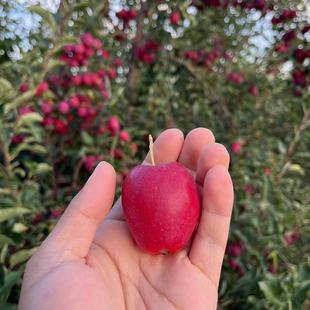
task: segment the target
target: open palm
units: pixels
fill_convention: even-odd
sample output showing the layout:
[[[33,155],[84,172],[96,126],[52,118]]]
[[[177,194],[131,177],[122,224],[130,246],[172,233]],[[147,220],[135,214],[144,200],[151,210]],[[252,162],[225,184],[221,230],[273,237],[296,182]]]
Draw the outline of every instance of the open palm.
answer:
[[[86,184],[80,192],[72,201],[53,231],[28,263],[25,272],[19,306],[19,310],[54,309],[179,309],[217,309],[217,292],[223,258],[226,245],[233,201],[233,192],[232,183],[228,172],[229,156],[225,148],[215,142],[213,134],[208,129],[198,128],[191,131],[184,140],[182,132],[176,129],[165,130],[154,143],[155,160],[157,164],[178,161],[185,165],[194,176],[202,196],[202,210],[200,222],[191,244],[185,249],[173,255],[150,255],[141,251],[134,242],[130,234],[122,212],[121,203],[119,199],[108,215],[115,193],[115,173],[113,167],[107,163],[100,163]],[[150,164],[148,155],[144,164]]]

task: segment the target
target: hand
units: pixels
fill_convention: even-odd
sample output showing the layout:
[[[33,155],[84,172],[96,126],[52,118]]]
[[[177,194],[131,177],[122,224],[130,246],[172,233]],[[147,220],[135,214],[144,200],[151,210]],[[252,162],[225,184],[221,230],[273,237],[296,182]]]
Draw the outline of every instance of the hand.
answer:
[[[122,212],[120,199],[107,216],[113,202],[115,191],[115,173],[112,166],[104,162],[99,164],[83,188],[72,201],[54,229],[28,263],[25,272],[19,306],[19,310],[54,309],[60,310],[65,309],[75,310],[80,309],[132,309],[136,310],[145,309],[196,309],[216,309],[221,268],[226,245],[233,202],[233,191],[232,182],[227,169],[229,164],[229,154],[223,146],[216,143],[213,135],[208,129],[198,128],[191,131],[184,140],[182,132],[176,129],[165,130],[154,143],[154,156],[157,164],[178,161],[185,165],[194,176],[202,196],[202,212],[200,222],[190,247],[172,255],[150,255],[141,251],[135,244],[130,234]],[[149,164],[150,160],[148,155],[144,164]]]

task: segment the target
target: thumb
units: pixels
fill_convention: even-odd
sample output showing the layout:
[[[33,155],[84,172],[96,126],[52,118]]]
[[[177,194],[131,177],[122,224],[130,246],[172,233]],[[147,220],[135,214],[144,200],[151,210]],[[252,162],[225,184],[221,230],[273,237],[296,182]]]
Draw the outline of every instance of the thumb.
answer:
[[[106,162],[101,162],[96,168],[82,189],[73,199],[52,232],[45,241],[42,246],[44,249],[49,250],[57,255],[58,259],[65,261],[80,258],[84,258],[88,252],[99,224],[103,220],[110,209],[114,200],[116,179],[114,168]]]

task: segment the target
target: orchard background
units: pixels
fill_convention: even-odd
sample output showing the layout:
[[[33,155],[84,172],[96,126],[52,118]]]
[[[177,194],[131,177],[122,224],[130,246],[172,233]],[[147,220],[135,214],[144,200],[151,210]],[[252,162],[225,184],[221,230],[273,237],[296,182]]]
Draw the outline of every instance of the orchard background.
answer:
[[[0,309],[16,309],[23,271],[26,262],[54,226],[66,206],[100,160],[106,160],[116,167],[119,188],[128,170],[141,161],[147,150],[147,134],[152,133],[156,137],[164,128],[177,127],[186,132],[197,126],[209,127],[215,133],[217,140],[225,145],[231,154],[230,170],[235,184],[235,206],[219,292],[219,309],[301,309],[309,307],[310,273],[309,264],[310,148],[310,99],[309,95],[310,65],[310,8],[306,1],[224,0],[162,1],[86,1],[66,0],[54,5],[54,12],[37,5],[27,6],[11,0],[2,0],[0,7],[0,276]]]

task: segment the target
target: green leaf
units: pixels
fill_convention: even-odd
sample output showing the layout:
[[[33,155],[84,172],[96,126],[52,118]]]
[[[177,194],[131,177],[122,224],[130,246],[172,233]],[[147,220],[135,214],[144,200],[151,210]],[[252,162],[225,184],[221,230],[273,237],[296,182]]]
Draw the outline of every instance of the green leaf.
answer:
[[[13,218],[21,216],[25,214],[27,214],[31,212],[31,210],[25,208],[19,207],[15,207],[13,208],[9,208],[1,209],[0,212],[0,223]]]
[[[26,126],[27,126],[33,123],[37,122],[41,122],[43,118],[42,117],[39,113],[35,112],[31,112],[21,116],[18,121],[17,123],[17,127]]]
[[[93,145],[94,144],[94,140],[92,136],[85,131],[82,131],[81,134],[81,136],[83,144],[89,145]]]
[[[1,234],[0,235],[0,245],[3,244],[8,243],[6,244],[15,245],[15,243],[12,239],[5,235]]]
[[[200,106],[199,102],[195,102],[193,105],[193,111],[194,115],[198,115],[201,109],[201,104]]]
[[[76,5],[72,7],[72,11],[77,11],[85,9],[90,7],[90,3],[86,1],[87,2],[84,2],[77,4]]]
[[[12,255],[11,254],[10,261],[10,267],[12,268],[17,265],[26,261],[37,251],[38,247],[33,247],[35,248],[28,249],[24,249],[17,252]]]
[[[265,282],[261,281],[258,284],[260,289],[263,293],[267,299],[268,300],[274,304],[279,305],[279,306],[282,305],[281,301],[277,298],[274,291],[272,287]]]
[[[26,226],[22,223],[14,223],[12,230],[13,232],[20,233],[24,232],[28,230],[28,227]]]
[[[285,154],[287,149],[285,145],[282,141],[278,141],[278,148],[281,154]]]
[[[0,265],[0,286],[1,288],[4,284],[4,282],[5,278],[4,280],[5,276],[4,269],[2,265]]]
[[[310,293],[310,281],[303,283],[297,294],[295,295],[294,299],[294,303],[299,304],[297,305],[302,305],[306,300],[309,297]]]
[[[0,77],[0,98],[2,99],[6,99],[10,97],[14,94],[14,89],[12,85],[9,81],[4,78]]]
[[[70,43],[75,44],[73,43],[78,43],[78,41],[79,41],[77,37],[70,35],[70,37],[69,35],[61,37],[58,41],[58,45],[56,46],[63,47],[68,44]]]
[[[17,309],[17,305],[5,303],[1,303],[0,301],[0,309],[3,310],[15,310]]]
[[[11,289],[18,281],[21,277],[21,272],[16,271],[12,271],[7,274],[5,278],[5,282],[3,286],[0,289],[0,302],[6,302],[9,295]]]
[[[306,265],[304,265],[302,264],[299,268],[299,276],[302,281],[310,279],[310,266]]]
[[[49,164],[45,163],[39,163],[36,168],[34,172],[32,173],[35,175],[41,175],[46,174],[52,171],[52,167]]]
[[[22,143],[12,151],[11,156],[11,161],[15,159],[20,153],[24,151],[35,154],[42,155],[46,154],[46,148],[43,146],[38,144],[30,145],[32,144]]]
[[[40,198],[40,193],[39,184],[35,182],[29,181],[28,182],[24,182],[24,186],[21,193],[21,205],[24,206],[31,206],[34,210],[34,208],[38,208],[41,203]]]
[[[0,186],[0,195],[11,195],[12,191],[12,189],[10,188],[1,188]]]
[[[229,292],[229,294],[235,295],[233,294],[240,294],[240,297],[243,297],[257,294],[258,289],[257,282],[257,275],[254,270],[248,272],[242,277],[237,281],[234,283],[233,290],[232,288]]]
[[[14,175],[18,177],[23,178],[27,175],[26,174],[25,170],[19,167],[15,168],[14,169]]]
[[[47,72],[49,72],[57,68],[57,67],[61,67],[64,66],[64,62],[59,60],[51,59],[50,59],[48,63]]]
[[[39,15],[43,20],[51,29],[55,34],[57,30],[57,25],[53,15],[48,11],[37,5],[35,5],[29,7],[29,11],[32,13]]]
[[[16,98],[15,99],[4,106],[4,114],[7,114],[21,105],[31,100],[35,94],[35,90],[34,89],[26,92]]]
[[[303,168],[298,164],[290,164],[288,168],[288,171],[295,172],[301,175],[305,175],[305,172]]]
[[[0,263],[4,264],[5,260],[6,262],[6,258],[8,251],[8,244],[6,243],[4,243],[1,250],[0,257]]]

